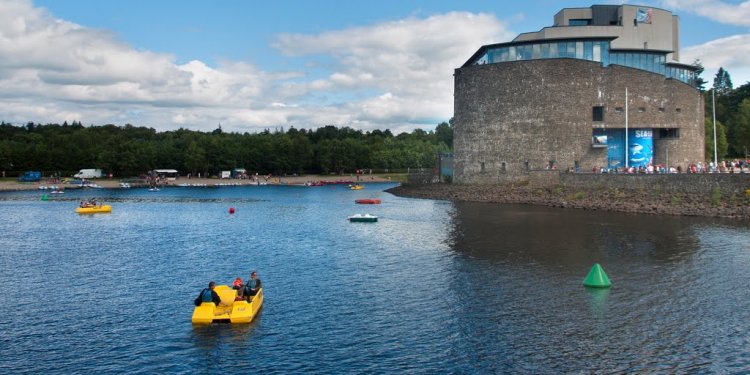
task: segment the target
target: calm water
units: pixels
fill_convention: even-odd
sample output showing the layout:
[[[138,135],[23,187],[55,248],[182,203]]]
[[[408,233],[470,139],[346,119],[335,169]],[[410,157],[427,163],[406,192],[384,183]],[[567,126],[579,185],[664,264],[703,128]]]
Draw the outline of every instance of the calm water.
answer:
[[[484,373],[511,372],[540,373],[583,372],[750,372],[750,224],[733,221],[619,214],[505,205],[465,204],[398,198],[381,191],[392,184],[374,184],[359,192],[340,187],[246,187],[110,190],[72,191],[43,203],[38,192],[0,193],[0,283],[5,286],[0,311],[0,373],[174,373],[197,372],[220,373]],[[226,284],[256,268],[265,286],[265,306],[252,325],[191,326],[192,299],[211,280]],[[79,199],[98,195],[114,205],[113,214],[80,216],[72,212]],[[587,290],[580,283],[594,262],[600,262],[615,285],[609,290]],[[380,215],[378,224],[349,223],[344,218],[357,212]],[[354,198],[381,198],[382,206],[356,206]]]

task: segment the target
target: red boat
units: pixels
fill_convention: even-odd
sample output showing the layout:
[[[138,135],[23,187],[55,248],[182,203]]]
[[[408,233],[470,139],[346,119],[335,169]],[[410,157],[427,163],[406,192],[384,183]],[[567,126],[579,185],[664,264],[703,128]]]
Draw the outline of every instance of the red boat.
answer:
[[[361,204],[380,204],[382,200],[378,199],[358,199],[354,201],[356,202],[354,203]]]

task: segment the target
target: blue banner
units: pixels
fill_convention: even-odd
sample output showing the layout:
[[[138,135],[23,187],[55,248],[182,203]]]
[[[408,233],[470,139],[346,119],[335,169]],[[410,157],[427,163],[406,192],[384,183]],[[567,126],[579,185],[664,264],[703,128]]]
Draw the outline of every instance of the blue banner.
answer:
[[[625,151],[624,129],[610,129],[606,130],[608,154],[608,169],[625,168]]]
[[[628,164],[632,167],[645,167],[653,162],[653,133],[652,129],[629,129],[628,138]]]

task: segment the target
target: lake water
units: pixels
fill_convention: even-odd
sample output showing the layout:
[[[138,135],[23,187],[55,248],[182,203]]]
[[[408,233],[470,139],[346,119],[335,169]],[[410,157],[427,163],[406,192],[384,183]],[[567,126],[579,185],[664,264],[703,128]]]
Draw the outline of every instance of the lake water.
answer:
[[[362,191],[349,191],[345,186],[188,188],[72,191],[44,202],[39,191],[0,193],[0,282],[4,287],[0,313],[0,373],[419,373],[710,372],[750,372],[750,223],[733,221],[581,211],[526,206],[454,203],[396,197],[382,191],[394,184],[370,184]],[[264,283],[265,301],[261,314],[250,325],[191,326],[194,297],[211,280],[229,284],[237,275],[245,278],[255,269]],[[614,284],[610,290],[589,290],[580,284],[595,262],[600,262]],[[84,216],[73,213],[79,200],[95,196],[113,204],[113,213]],[[379,215],[379,223],[350,223],[344,218],[357,212]],[[381,198],[382,205],[354,205],[356,198]]]

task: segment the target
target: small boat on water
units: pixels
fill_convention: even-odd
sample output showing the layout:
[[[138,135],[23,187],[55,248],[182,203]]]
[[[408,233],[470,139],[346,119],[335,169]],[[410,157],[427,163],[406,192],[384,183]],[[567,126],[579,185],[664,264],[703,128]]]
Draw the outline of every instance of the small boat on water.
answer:
[[[250,323],[258,313],[263,303],[263,290],[261,287],[255,296],[249,297],[250,301],[245,300],[235,301],[237,294],[237,290],[233,289],[227,285],[217,285],[214,290],[221,297],[221,303],[217,306],[211,302],[204,302],[199,306],[195,307],[192,317],[192,324],[208,324],[215,322]]]
[[[364,189],[364,185],[356,184],[352,184],[354,185],[350,185],[350,189],[353,190],[360,190]]]
[[[367,214],[354,214],[356,215],[349,216],[347,219],[351,222],[376,222],[378,221],[378,217],[373,215]]]
[[[112,209],[111,205],[93,205],[91,206],[77,207],[75,210],[76,213],[82,214],[105,213],[111,213]]]
[[[381,204],[381,200],[380,199],[376,199],[368,198],[366,199],[357,199],[356,198],[355,203],[360,204]]]

